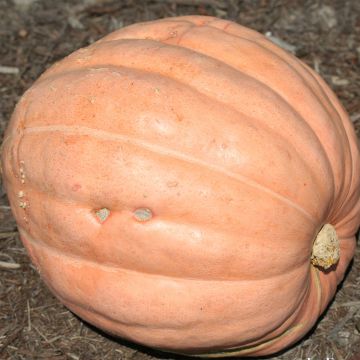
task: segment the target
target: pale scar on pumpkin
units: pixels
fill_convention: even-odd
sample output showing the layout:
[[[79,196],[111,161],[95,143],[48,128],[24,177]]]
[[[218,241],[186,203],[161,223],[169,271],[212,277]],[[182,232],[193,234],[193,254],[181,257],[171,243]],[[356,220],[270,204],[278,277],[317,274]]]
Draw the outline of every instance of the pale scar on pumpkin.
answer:
[[[23,185],[25,182],[25,174],[24,165],[24,161],[20,161],[20,166],[19,170],[20,174],[20,180]]]
[[[148,221],[152,218],[153,215],[152,212],[149,208],[139,208],[134,211],[134,216],[136,220],[141,222]]]
[[[102,208],[95,211],[95,214],[100,223],[102,223],[106,221],[110,214],[110,210],[106,208]]]
[[[27,202],[23,201],[20,201],[19,203],[19,207],[23,209],[24,209],[28,206]]]
[[[28,205],[28,203],[23,199],[25,195],[25,192],[22,190],[21,189],[18,193],[18,198],[20,199],[19,202],[19,207],[23,209],[27,209],[26,208]]]
[[[28,206],[28,203],[24,200],[23,199],[25,195],[24,191],[22,190],[21,189],[18,193],[18,197],[20,200],[18,204],[19,204],[19,207],[25,210]],[[20,175],[20,181],[23,185],[25,182],[25,178],[24,161],[22,160],[18,163],[20,163],[19,171]]]
[[[148,208],[139,208],[134,211],[134,216],[137,221],[142,222],[149,221],[153,216],[152,211]],[[110,215],[110,210],[107,208],[102,208],[95,211],[95,214],[99,222],[101,223],[105,222]]]
[[[334,227],[329,224],[325,224],[319,232],[314,242],[311,257],[311,263],[316,266],[327,269],[338,262],[340,257],[340,247],[339,240]]]

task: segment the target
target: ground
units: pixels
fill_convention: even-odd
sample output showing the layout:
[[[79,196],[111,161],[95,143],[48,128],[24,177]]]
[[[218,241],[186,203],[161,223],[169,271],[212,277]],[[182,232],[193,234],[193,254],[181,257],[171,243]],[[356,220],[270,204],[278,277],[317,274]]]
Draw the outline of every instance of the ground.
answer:
[[[350,115],[358,134],[360,134],[360,0],[320,0],[312,1],[278,0],[165,0],[138,1],[126,0],[109,1],[97,0],[66,1],[46,0],[0,0],[0,134],[2,135],[15,104],[21,95],[43,71],[53,63],[78,48],[89,44],[112,30],[136,22],[170,16],[190,14],[208,14],[233,20],[284,41],[285,46],[322,75],[340,98]],[[183,358],[156,352],[128,343],[111,338],[81,321],[58,302],[49,292],[30,263],[18,237],[16,226],[3,190],[0,195],[0,278],[0,359],[104,359],[178,359]],[[266,358],[273,360],[321,360],[327,357],[339,360],[360,359],[360,269],[358,249],[356,258],[337,294],[336,298],[311,334],[289,350],[277,356]],[[13,263],[12,268],[2,262]]]

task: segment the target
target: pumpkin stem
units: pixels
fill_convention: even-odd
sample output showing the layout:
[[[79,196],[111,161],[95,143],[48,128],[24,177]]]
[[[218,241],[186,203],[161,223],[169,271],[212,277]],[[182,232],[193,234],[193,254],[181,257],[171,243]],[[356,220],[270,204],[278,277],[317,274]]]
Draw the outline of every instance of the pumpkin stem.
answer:
[[[325,224],[321,229],[318,234],[314,242],[311,257],[311,262],[314,266],[318,266],[324,268],[322,269],[327,269],[338,262],[340,257],[340,247],[339,240],[334,227],[329,224]]]

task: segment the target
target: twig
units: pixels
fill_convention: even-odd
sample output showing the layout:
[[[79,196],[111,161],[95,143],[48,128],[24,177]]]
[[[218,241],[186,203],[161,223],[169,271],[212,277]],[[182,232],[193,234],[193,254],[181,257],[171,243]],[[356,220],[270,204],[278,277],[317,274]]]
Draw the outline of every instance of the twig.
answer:
[[[58,340],[63,337],[63,335],[60,335],[56,336],[48,340],[49,343],[52,343]]]
[[[27,300],[27,311],[28,325],[28,329],[26,330],[31,331],[31,320],[30,305],[29,300]]]
[[[3,239],[9,237],[9,236],[13,236],[17,234],[17,231],[14,231],[10,232],[4,232],[0,233],[0,239]]]
[[[350,302],[346,302],[334,305],[334,308],[347,307],[360,307],[360,301],[348,301]]]
[[[77,336],[73,336],[69,339],[71,340],[75,340],[78,339],[94,342],[101,342],[103,341],[98,339],[87,337],[88,336],[83,336],[75,335]]]
[[[6,340],[0,348],[0,354],[14,341],[19,337],[23,329],[23,327],[21,327],[16,330],[15,331],[13,334],[8,336]]]
[[[89,7],[84,10],[84,11],[90,15],[97,15],[95,16],[112,13],[119,11],[124,6],[120,3],[115,3],[117,4],[96,4]]]
[[[39,329],[33,325],[33,327],[36,331],[41,337],[44,341],[53,347],[55,346],[50,342],[49,341],[45,335],[41,333]]]
[[[7,269],[18,269],[20,268],[20,264],[16,263],[1,261],[0,262],[0,268]]]
[[[216,0],[172,0],[162,0],[162,2],[169,3],[174,3],[178,5],[187,5],[191,6],[204,5],[212,6],[216,7],[220,7],[225,8],[226,6],[226,1]]]
[[[40,309],[43,310],[47,308],[51,307],[58,304],[58,302],[53,302],[55,303],[52,303],[36,307],[32,308],[33,313],[34,312],[40,310]]]
[[[354,114],[350,116],[352,122],[355,122],[360,119],[360,113],[356,113],[358,114]]]
[[[343,356],[342,355],[337,348],[333,342],[331,342],[331,346],[336,356],[336,360],[344,360]]]
[[[66,353],[67,356],[74,360],[78,360],[81,358],[75,354],[71,353]]]
[[[265,36],[275,44],[284,49],[294,54],[296,53],[296,46],[292,45],[281,39],[273,35],[271,31],[267,31],[265,34]]]
[[[357,311],[358,313],[359,308],[355,307],[356,308],[351,308],[345,317],[330,331],[328,335],[328,339],[336,339],[337,337],[338,332],[344,327],[347,321],[354,317]]]

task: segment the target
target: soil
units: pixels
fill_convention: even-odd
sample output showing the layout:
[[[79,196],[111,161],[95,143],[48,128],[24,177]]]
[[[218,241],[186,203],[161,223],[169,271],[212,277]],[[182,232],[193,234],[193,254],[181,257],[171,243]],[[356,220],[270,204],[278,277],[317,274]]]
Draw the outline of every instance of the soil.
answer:
[[[360,0],[319,0],[313,1],[279,0],[161,0],[138,1],[124,0],[111,1],[93,0],[70,1],[40,0],[0,0],[0,65],[12,68],[0,68],[0,134],[2,135],[15,104],[21,95],[46,68],[79,47],[88,45],[112,30],[135,22],[177,15],[195,14],[212,15],[233,20],[272,36],[322,75],[340,98],[349,114],[360,136]],[[74,360],[97,359],[183,359],[174,355],[157,352],[110,337],[80,320],[57,301],[44,285],[29,260],[18,236],[15,222],[11,214],[4,190],[0,195],[0,359],[70,359]],[[332,304],[309,335],[289,350],[267,359],[296,360],[324,360],[328,357],[338,360],[360,359],[360,268],[358,248],[356,257]],[[12,268],[5,268],[2,262],[13,263]]]

